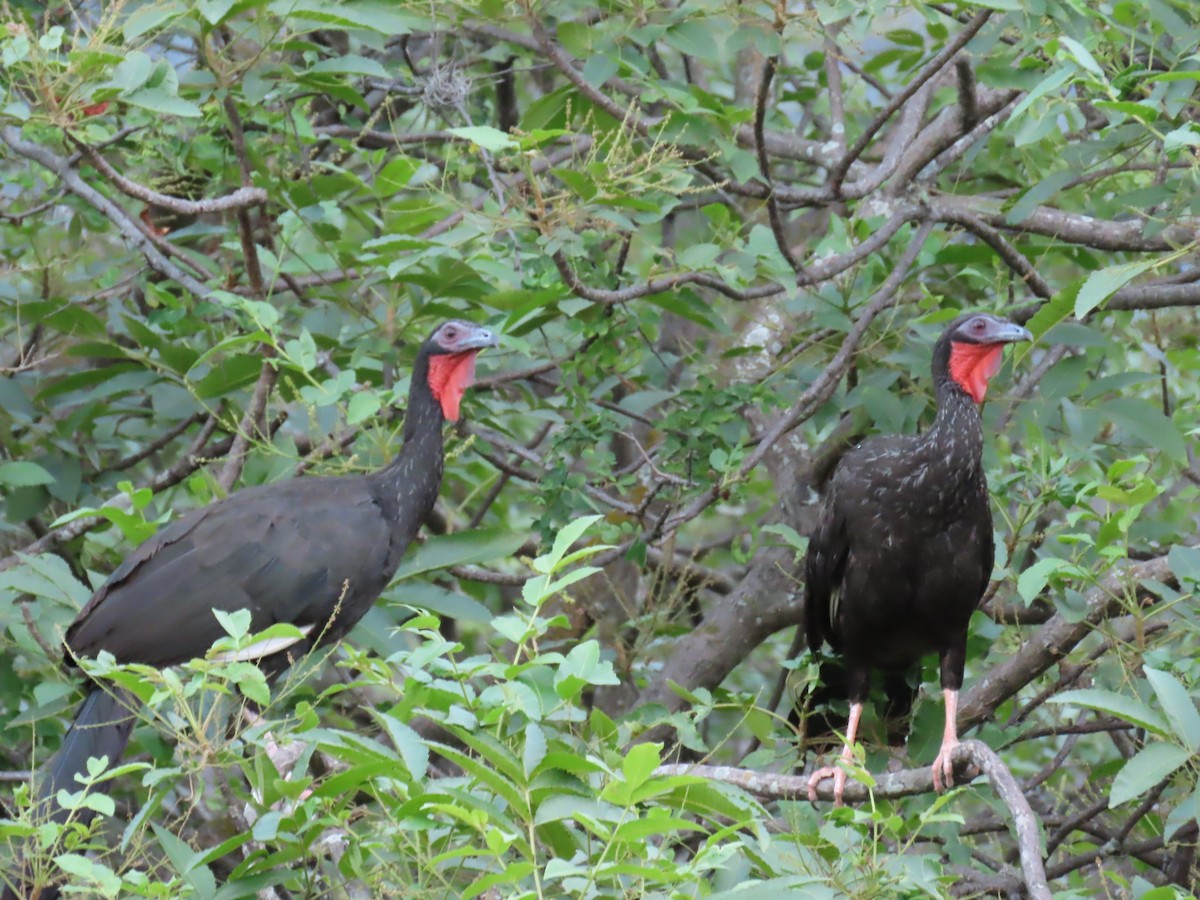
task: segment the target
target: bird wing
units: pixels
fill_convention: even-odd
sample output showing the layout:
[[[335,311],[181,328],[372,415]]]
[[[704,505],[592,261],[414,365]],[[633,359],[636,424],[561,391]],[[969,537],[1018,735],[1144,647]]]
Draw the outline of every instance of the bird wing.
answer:
[[[93,596],[67,631],[66,644],[75,655],[91,657],[106,649],[120,661],[168,666],[201,655],[225,633],[212,610],[231,611],[250,609],[252,633],[279,622],[324,628],[335,608],[357,606],[355,621],[387,583],[391,535],[381,511],[361,478],[305,478],[249,489],[228,500],[191,512],[138,547]],[[354,622],[341,622],[335,632],[342,635]]]
[[[827,496],[818,525],[810,538],[805,562],[806,596],[804,615],[808,646],[815,653],[826,639],[837,650],[840,642],[835,628],[836,610],[849,549],[845,518],[841,513],[835,484]]]

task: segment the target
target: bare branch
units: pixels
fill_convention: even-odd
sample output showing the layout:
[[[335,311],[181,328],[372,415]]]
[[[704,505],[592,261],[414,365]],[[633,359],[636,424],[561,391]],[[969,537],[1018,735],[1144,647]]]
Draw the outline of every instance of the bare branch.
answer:
[[[764,61],[762,73],[756,96],[754,125],[755,143],[761,177],[768,188],[772,187],[769,163],[763,141],[763,126],[770,85],[776,70],[777,57],[769,57]],[[767,197],[768,216],[777,247],[791,268],[799,274],[802,267],[791,250],[784,228],[778,203],[772,191]]]
[[[992,10],[981,10],[971,20],[964,29],[931,60],[900,93],[896,94],[868,125],[853,145],[839,160],[830,173],[828,182],[830,196],[840,196],[842,184],[852,163],[860,156],[877,133],[886,123],[925,83],[940,71],[982,28],[992,16]]]
[[[131,180],[117,172],[97,150],[73,137],[72,141],[88,159],[89,163],[128,196],[184,215],[201,215],[242,208],[267,202],[267,192],[260,188],[244,186],[225,196],[211,199],[191,200],[161,193]]]
[[[944,220],[950,216],[966,213],[998,229],[1044,235],[1064,242],[1102,250],[1136,252],[1169,252],[1196,242],[1198,234],[1195,228],[1180,224],[1173,225],[1151,236],[1144,235],[1144,223],[1138,220],[1112,221],[1062,211],[1041,205],[1017,223],[1009,222],[999,203],[986,198],[936,194],[927,199],[931,216],[936,220]]]
[[[964,210],[943,210],[939,217],[940,221],[960,225],[990,246],[1001,258],[1029,287],[1037,296],[1049,300],[1055,292],[1022,253],[1008,241],[1001,232]]]
[[[269,355],[264,354],[263,365],[249,404],[246,409],[233,440],[228,457],[216,481],[226,492],[230,491],[240,475],[245,462],[245,455],[254,436],[261,428],[268,400],[278,377],[278,370]]]
[[[107,217],[125,239],[142,253],[151,267],[161,275],[178,283],[199,298],[212,299],[207,287],[174,264],[154,244],[150,237],[143,232],[134,218],[85,181],[69,164],[67,160],[41,145],[23,139],[17,127],[9,125],[0,129],[0,139],[18,155],[37,163],[56,175],[67,189]]]

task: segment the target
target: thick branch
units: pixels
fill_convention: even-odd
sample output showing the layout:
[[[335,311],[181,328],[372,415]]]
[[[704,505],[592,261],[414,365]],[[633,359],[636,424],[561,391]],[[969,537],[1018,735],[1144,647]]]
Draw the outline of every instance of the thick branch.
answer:
[[[992,668],[961,697],[958,717],[959,729],[965,729],[991,719],[999,706],[1058,662],[1088,635],[1097,624],[1111,617],[1121,609],[1120,598],[1124,596],[1128,588],[1146,579],[1170,583],[1174,580],[1166,556],[1166,555],[1111,571],[1087,594],[1086,615],[1080,620],[1069,620],[1058,613],[1036,631],[1020,649]]]
[[[1170,252],[1197,241],[1197,229],[1178,223],[1150,236],[1144,235],[1144,224],[1141,220],[1111,221],[1062,211],[1041,205],[1016,224],[1009,221],[999,202],[984,198],[942,194],[928,197],[931,216],[939,220],[966,213],[998,229],[1043,235],[1070,244],[1076,244],[1101,250],[1136,252]]]

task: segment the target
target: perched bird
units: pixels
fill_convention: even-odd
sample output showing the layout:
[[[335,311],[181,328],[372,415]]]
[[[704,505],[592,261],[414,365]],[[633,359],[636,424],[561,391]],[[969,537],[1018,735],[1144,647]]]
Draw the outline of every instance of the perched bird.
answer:
[[[94,594],[65,633],[66,666],[108,650],[118,662],[168,667],[202,655],[225,633],[213,611],[250,610],[252,633],[278,623],[295,625],[304,637],[270,639],[224,656],[255,661],[272,677],[319,643],[327,645],[342,638],[368,610],[392,578],[407,547],[434,506],[443,476],[443,421],[458,419],[461,397],[473,379],[477,352],[498,343],[493,331],[462,321],[447,321],[419,347],[412,376],[401,449],[385,467],[365,475],[297,478],[242,490],[220,502],[190,512],[137,547]],[[106,756],[111,767],[122,756],[131,731],[135,699],[123,691],[92,684],[58,753],[36,788],[45,814],[62,822],[66,816],[53,799],[60,789],[77,790],[76,774],[85,772],[88,758]]]
[[[833,472],[818,523],[807,548],[805,622],[808,646],[816,654],[827,640],[844,664],[844,689],[851,704],[841,759],[850,760],[873,669],[883,670],[889,698],[888,716],[907,713],[915,693],[905,678],[925,654],[938,652],[945,705],[945,726],[941,747],[932,767],[936,790],[953,784],[952,751],[958,743],[956,727],[957,699],[963,681],[968,623],[990,580],[994,557],[992,514],[982,460],[983,436],[980,410],[990,378],[999,370],[1004,344],[1033,339],[1025,328],[987,313],[967,313],[952,321],[934,346],[932,368],[937,400],[937,417],[925,434],[873,437],[847,452]],[[820,780],[833,776],[835,803],[841,804],[846,778],[844,768],[827,766],[814,771],[807,786],[812,801]]]

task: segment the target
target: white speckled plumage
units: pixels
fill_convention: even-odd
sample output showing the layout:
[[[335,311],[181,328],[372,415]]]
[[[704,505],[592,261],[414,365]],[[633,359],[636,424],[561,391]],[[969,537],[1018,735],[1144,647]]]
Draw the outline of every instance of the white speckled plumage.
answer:
[[[984,348],[1030,337],[1023,328],[986,314],[966,314],[950,324],[934,348],[933,370],[938,412],[933,424],[924,434],[880,436],[869,439],[846,453],[831,478],[818,526],[811,537],[806,560],[806,632],[814,652],[826,641],[842,656],[845,672],[829,678],[822,667],[822,680],[838,682],[859,712],[868,694],[872,668],[887,673],[889,717],[906,717],[915,693],[905,675],[926,653],[939,653],[943,690],[957,691],[962,683],[968,622],[990,579],[994,552],[989,494],[982,464],[983,434],[979,409],[970,391],[978,388],[977,380],[963,384],[950,374],[952,346],[963,341]]]

